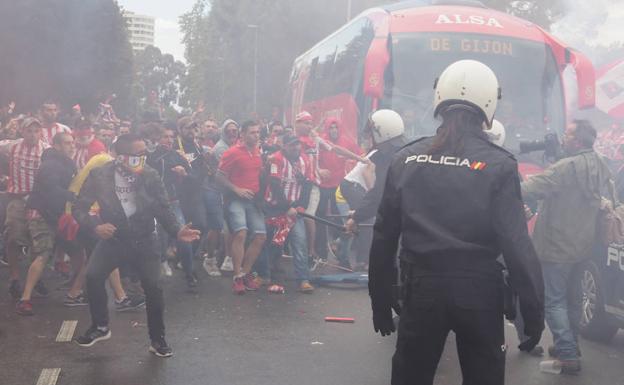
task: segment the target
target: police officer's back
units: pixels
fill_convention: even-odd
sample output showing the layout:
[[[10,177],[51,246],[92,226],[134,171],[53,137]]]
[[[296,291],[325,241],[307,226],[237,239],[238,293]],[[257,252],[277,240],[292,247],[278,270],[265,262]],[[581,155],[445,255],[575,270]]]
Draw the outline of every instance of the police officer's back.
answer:
[[[435,371],[449,331],[455,331],[465,385],[503,384],[505,352],[503,313],[503,287],[501,267],[495,260],[502,252],[509,270],[513,286],[519,294],[526,321],[526,333],[533,338],[521,348],[530,350],[539,341],[543,327],[543,286],[540,267],[528,234],[520,192],[517,164],[513,156],[490,142],[483,131],[483,122],[491,124],[496,106],[498,83],[492,71],[480,62],[460,61],[450,66],[438,80],[436,91],[436,114],[441,115],[444,121],[435,137],[422,139],[407,146],[397,154],[390,168],[381,205],[378,212],[370,258],[369,285],[373,308],[375,329],[385,335],[393,331],[391,307],[394,260],[400,237],[401,247],[400,258],[403,281],[403,302],[396,353],[393,359],[393,384],[432,384]]]

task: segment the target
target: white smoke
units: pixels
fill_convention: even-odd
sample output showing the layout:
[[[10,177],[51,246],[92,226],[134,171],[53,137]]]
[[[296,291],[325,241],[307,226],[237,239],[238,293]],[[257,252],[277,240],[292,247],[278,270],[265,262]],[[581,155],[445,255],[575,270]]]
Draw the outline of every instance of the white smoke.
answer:
[[[600,61],[600,57],[610,48],[621,45],[624,41],[623,27],[624,23],[624,0],[563,0],[565,6],[564,15],[551,26],[552,33],[570,46],[588,55],[595,63]]]

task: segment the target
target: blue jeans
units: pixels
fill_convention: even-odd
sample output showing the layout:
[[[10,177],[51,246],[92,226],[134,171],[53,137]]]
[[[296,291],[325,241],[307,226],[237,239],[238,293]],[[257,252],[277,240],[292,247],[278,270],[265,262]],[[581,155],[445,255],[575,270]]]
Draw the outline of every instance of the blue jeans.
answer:
[[[542,266],[545,288],[545,318],[553,336],[555,349],[559,358],[563,360],[574,360],[578,359],[577,349],[578,345],[578,332],[582,308],[582,298],[577,291],[574,279],[578,264],[567,264],[542,262]]]
[[[306,234],[304,222],[302,218],[297,218],[296,223],[290,231],[286,242],[289,242],[290,248],[294,258],[294,270],[297,281],[309,280],[309,271]],[[271,266],[274,261],[281,256],[283,249],[272,242],[273,237],[276,229],[271,226],[267,226],[267,240],[254,266],[254,270],[264,279],[271,279]]]

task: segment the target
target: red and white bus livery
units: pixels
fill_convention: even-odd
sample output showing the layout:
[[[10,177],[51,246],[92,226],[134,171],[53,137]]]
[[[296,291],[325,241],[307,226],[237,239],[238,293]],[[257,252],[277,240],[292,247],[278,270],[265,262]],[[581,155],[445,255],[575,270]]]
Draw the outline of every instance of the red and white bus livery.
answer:
[[[317,123],[330,116],[340,117],[352,139],[358,139],[370,112],[377,108],[391,108],[400,113],[406,122],[407,135],[412,138],[433,134],[438,126],[432,115],[433,85],[436,78],[450,63],[463,59],[478,60],[493,68],[504,92],[496,116],[505,126],[507,131],[506,148],[518,149],[518,142],[542,139],[549,132],[562,133],[568,117],[562,75],[567,67],[572,67],[576,74],[578,95],[573,98],[581,109],[595,106],[595,72],[589,59],[567,46],[533,23],[487,8],[475,0],[441,0],[432,2],[408,1],[366,11],[296,59],[291,73],[291,90],[287,104],[287,119],[303,109],[311,112]]]

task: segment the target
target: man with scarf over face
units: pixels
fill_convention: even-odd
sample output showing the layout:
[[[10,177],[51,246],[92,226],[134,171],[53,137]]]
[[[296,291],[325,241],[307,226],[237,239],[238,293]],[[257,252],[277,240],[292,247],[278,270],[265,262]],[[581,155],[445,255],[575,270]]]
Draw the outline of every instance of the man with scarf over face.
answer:
[[[146,145],[142,139],[132,134],[127,134],[119,137],[114,146],[116,160],[93,170],[87,178],[74,206],[73,214],[82,228],[94,234],[99,240],[91,256],[87,269],[87,285],[92,324],[85,334],[74,340],[79,346],[88,347],[111,336],[108,321],[107,297],[104,282],[111,272],[122,263],[131,264],[139,276],[145,292],[148,330],[151,343],[149,351],[160,357],[168,357],[173,354],[165,339],[163,290],[159,282],[160,270],[158,243],[155,232],[155,218],[170,235],[184,242],[192,242],[198,239],[200,233],[178,223],[168,201],[164,186],[157,172],[145,164]],[[97,201],[100,207],[100,216],[89,216],[90,207]]]
[[[76,150],[74,156],[74,161],[78,170],[82,169],[92,157],[98,154],[107,152],[107,148],[105,144],[96,138],[94,130],[93,130],[91,121],[83,117],[77,121],[73,134],[76,145]]]

